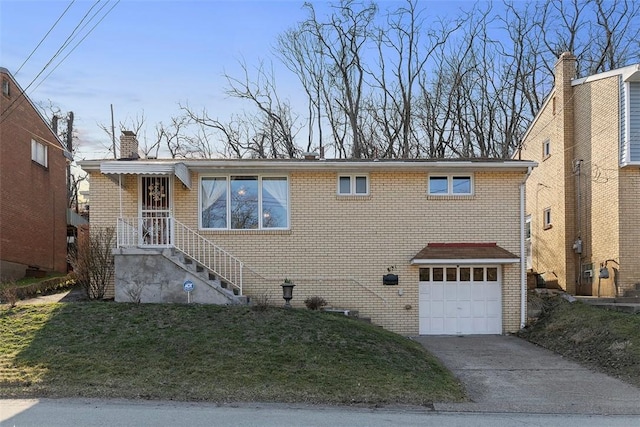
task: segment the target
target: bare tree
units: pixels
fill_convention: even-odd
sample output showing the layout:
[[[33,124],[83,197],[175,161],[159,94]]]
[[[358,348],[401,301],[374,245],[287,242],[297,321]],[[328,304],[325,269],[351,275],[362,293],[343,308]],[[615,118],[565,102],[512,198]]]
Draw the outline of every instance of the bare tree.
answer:
[[[382,157],[413,157],[417,155],[415,148],[417,143],[414,127],[415,118],[413,110],[418,82],[421,75],[428,72],[427,66],[437,49],[445,44],[452,33],[460,27],[460,22],[448,23],[439,20],[437,28],[426,28],[422,14],[424,10],[417,9],[417,0],[407,0],[405,6],[389,13],[384,27],[378,27],[376,41],[379,67],[370,73],[376,92],[381,93],[379,97],[381,105],[371,105],[370,110],[382,128],[381,133],[385,137],[387,145]],[[423,34],[427,40],[423,43]]]

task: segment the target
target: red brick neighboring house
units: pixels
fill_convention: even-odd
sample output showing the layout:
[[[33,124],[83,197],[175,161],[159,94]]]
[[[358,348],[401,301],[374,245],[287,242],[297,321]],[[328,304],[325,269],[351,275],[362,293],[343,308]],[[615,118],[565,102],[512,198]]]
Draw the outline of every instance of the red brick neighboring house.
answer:
[[[38,270],[66,272],[67,238],[67,206],[66,165],[70,156],[63,144],[8,70],[0,66],[0,75],[2,82],[2,93],[0,97],[0,279],[23,278],[26,271]]]

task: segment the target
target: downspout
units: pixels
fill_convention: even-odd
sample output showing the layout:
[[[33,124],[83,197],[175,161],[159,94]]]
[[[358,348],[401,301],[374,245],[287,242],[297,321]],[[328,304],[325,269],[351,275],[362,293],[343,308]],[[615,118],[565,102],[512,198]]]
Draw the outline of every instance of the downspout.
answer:
[[[527,287],[526,278],[526,259],[525,236],[525,184],[532,171],[532,167],[529,166],[523,181],[520,184],[520,251],[521,267],[520,278],[521,282],[520,321],[520,329],[524,328],[526,324]]]
[[[122,218],[123,216],[123,212],[122,193],[122,174],[120,174],[118,175],[119,183],[119,218]]]
[[[122,221],[123,215],[122,191],[122,174],[118,174],[119,201],[119,216],[116,222],[116,247],[120,247],[120,242],[122,238],[120,235],[120,222]]]

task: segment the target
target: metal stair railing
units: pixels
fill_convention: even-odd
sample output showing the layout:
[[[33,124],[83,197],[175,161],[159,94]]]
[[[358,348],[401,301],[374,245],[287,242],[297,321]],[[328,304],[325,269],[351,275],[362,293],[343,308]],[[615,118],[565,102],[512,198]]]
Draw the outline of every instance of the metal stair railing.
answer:
[[[243,275],[243,262],[190,228],[172,218],[174,224],[173,231],[173,246],[178,250],[194,260],[224,280],[238,290],[238,295],[242,295]]]
[[[240,260],[190,228],[171,217],[154,217],[118,218],[117,225],[117,247],[172,247],[179,251],[219,277],[238,291],[238,295],[242,296],[243,276],[244,264]]]

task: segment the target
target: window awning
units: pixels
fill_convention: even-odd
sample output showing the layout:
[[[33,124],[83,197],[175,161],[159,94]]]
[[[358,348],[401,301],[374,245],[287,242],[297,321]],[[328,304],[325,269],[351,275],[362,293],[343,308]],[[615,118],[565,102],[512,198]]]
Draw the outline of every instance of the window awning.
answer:
[[[175,175],[187,188],[191,189],[191,182],[189,169],[184,163],[164,162],[148,162],[148,163],[136,161],[137,162],[119,161],[101,162],[100,167],[101,174],[110,175],[134,174],[139,175]]]
[[[441,264],[508,264],[520,262],[520,258],[507,250],[500,247],[495,243],[430,243],[412,258],[411,264],[418,265]]]

